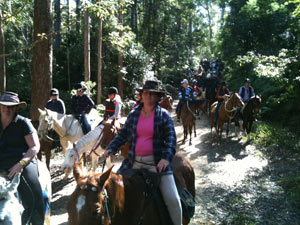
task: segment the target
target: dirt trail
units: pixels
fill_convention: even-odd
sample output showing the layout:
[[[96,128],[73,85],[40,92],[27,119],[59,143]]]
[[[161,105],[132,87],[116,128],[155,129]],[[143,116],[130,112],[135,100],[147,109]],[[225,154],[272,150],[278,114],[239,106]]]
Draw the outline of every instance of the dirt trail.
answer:
[[[190,224],[192,225],[207,224],[300,224],[300,219],[297,213],[289,204],[281,187],[276,184],[269,171],[268,161],[262,158],[260,151],[254,146],[232,136],[226,139],[218,141],[215,136],[211,137],[208,119],[206,116],[202,116],[201,120],[197,120],[197,137],[193,137],[192,145],[187,144],[181,144],[182,138],[182,124],[175,122],[178,146],[178,151],[190,160],[194,168],[196,177],[196,203],[197,203],[195,215]],[[57,170],[62,161],[62,156],[59,152],[51,163],[51,170],[53,186],[52,212],[51,221],[51,225],[63,225],[67,224],[67,214],[64,207],[70,195],[75,189],[75,182],[72,177],[67,181],[62,180],[63,174]],[[119,165],[122,157],[115,157],[113,161]]]

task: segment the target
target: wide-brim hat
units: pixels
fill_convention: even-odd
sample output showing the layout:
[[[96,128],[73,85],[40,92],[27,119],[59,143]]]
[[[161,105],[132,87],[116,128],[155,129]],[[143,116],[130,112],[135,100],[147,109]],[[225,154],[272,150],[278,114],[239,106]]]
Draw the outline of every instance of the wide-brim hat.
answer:
[[[155,92],[160,94],[164,94],[165,93],[163,89],[161,88],[160,83],[160,82],[152,80],[147,80],[143,86],[144,87],[137,88],[137,90],[141,92],[144,91]]]
[[[18,109],[23,109],[27,107],[27,103],[23,101],[21,103],[18,96],[19,95],[13,92],[3,92],[1,96],[0,97],[0,105],[9,106],[18,106]]]

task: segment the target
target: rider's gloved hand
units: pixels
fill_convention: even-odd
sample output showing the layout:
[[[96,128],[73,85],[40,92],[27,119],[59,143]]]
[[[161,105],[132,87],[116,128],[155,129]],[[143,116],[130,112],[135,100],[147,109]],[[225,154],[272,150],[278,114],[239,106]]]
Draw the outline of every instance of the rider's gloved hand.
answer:
[[[101,156],[102,159],[107,159],[105,158],[109,157],[112,152],[111,150],[106,150]]]

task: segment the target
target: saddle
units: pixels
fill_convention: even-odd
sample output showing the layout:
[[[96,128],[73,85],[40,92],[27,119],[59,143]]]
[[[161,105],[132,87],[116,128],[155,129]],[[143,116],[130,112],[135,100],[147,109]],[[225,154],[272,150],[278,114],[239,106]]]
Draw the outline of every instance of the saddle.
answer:
[[[122,172],[123,177],[124,176],[130,177],[135,176],[142,176],[144,180],[146,185],[144,193],[146,199],[153,201],[156,207],[154,208],[156,209],[160,219],[163,223],[161,224],[172,224],[167,208],[165,204],[161,193],[159,189],[160,176],[154,173],[152,173],[145,169],[135,170],[137,169],[129,169]],[[193,195],[186,189],[183,186],[179,180],[174,173],[174,177],[178,193],[180,197],[182,208],[183,217],[188,218],[192,218],[194,214],[195,210],[195,199]],[[148,206],[144,206],[144,210],[145,212]],[[161,208],[163,210],[157,210]],[[168,214],[168,217],[164,216]]]

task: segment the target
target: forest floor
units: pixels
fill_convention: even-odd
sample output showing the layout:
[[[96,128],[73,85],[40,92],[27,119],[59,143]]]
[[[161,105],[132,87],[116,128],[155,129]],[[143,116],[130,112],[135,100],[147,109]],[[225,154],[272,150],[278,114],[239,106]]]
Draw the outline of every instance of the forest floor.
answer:
[[[291,205],[286,193],[281,186],[281,182],[285,177],[298,171],[300,167],[298,160],[292,155],[281,149],[276,146],[270,146],[267,148],[260,148],[247,141],[243,138],[235,138],[232,132],[226,140],[224,133],[222,140],[218,140],[214,131],[211,137],[208,119],[204,114],[201,119],[197,121],[196,125],[197,131],[197,137],[193,137],[192,146],[187,143],[182,144],[183,133],[182,124],[175,122],[175,127],[177,135],[178,148],[178,152],[190,160],[195,172],[196,178],[196,209],[195,214],[189,225],[212,224],[282,224],[300,224],[300,215],[296,208]],[[51,219],[51,225],[63,225],[67,224],[68,217],[65,207],[70,195],[74,190],[76,185],[74,179],[62,180],[64,175],[59,169],[64,157],[60,153],[56,153],[51,162],[51,171],[53,192],[51,208],[52,212]],[[119,156],[113,158],[113,162],[118,165],[113,168],[117,169],[123,157]],[[276,152],[276,155],[268,155],[271,157],[265,157],[265,152]]]

